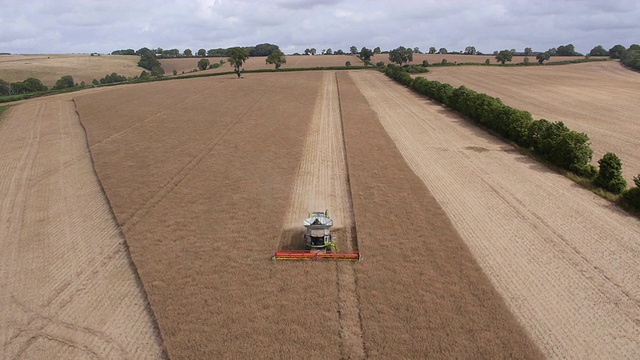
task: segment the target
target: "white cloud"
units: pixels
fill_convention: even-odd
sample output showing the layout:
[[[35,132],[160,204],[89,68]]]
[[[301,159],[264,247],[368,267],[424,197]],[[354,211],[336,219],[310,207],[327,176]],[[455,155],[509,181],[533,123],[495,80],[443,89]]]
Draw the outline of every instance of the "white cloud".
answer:
[[[486,53],[506,48],[543,50],[572,42],[578,51],[587,52],[598,43],[608,48],[618,43],[627,45],[640,42],[636,35],[640,33],[640,3],[632,0],[605,1],[595,0],[509,0],[475,1],[406,0],[402,1],[362,0],[186,0],[162,1],[140,0],[136,1],[116,0],[107,1],[89,0],[0,0],[0,52],[24,53],[107,52],[121,48],[159,47],[166,48],[212,48],[268,42],[278,44],[287,52],[303,51],[306,47],[341,49],[346,50],[352,45],[389,49],[402,45],[427,49],[431,46],[459,50],[471,45]]]

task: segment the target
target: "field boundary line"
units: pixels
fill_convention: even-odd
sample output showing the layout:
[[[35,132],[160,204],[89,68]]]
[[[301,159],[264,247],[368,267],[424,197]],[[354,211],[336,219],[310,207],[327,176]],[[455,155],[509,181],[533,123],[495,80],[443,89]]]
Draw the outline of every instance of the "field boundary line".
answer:
[[[79,114],[75,98],[72,98],[75,113],[84,135],[86,148],[90,156],[90,160],[92,171],[95,176],[97,182],[102,196],[108,206],[108,212],[113,222],[116,226],[119,236],[123,239],[122,243],[126,260],[134,276],[136,284],[144,300],[144,306],[152,322],[154,333],[158,340],[158,344],[161,350],[161,357],[165,360],[169,359],[168,353],[165,344],[156,315],[151,306],[147,292],[144,286],[137,267],[132,259],[128,242],[121,228],[118,224],[111,202],[107,195],[101,180],[98,175],[96,169],[92,151],[89,143],[86,129]]]

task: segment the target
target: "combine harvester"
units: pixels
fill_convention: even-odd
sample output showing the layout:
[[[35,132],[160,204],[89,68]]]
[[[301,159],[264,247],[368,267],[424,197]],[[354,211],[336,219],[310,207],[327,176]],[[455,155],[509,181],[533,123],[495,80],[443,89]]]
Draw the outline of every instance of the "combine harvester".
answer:
[[[329,217],[328,210],[324,212],[314,212],[310,213],[308,218],[304,220],[303,224],[306,229],[304,237],[308,250],[276,250],[272,258],[274,260],[341,260],[362,261],[359,251],[339,251],[337,246],[332,240],[332,236],[330,229],[333,224],[333,220]]]

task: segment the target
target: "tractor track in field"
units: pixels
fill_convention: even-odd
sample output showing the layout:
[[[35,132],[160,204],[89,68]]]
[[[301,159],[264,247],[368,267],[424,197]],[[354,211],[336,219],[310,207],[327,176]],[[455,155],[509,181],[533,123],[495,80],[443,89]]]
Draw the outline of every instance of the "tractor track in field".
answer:
[[[264,97],[272,88],[274,83],[271,83],[258,97],[252,104],[247,107],[225,126],[219,135],[212,140],[193,158],[188,162],[164,185],[140,208],[136,211],[128,218],[123,219],[121,226],[122,230],[125,234],[137,225],[136,224],[148,214],[150,210],[166,198],[207,156],[213,152],[226,136]],[[181,105],[200,95],[197,95],[182,102]],[[142,122],[147,122],[147,118]]]
[[[316,103],[304,147],[304,153],[292,193],[290,206],[284,221],[284,227],[277,248],[301,249],[305,246],[302,236],[304,232],[301,225],[302,218],[311,211],[323,211],[328,208],[334,223],[332,233],[339,249],[354,250],[358,249],[352,201],[348,175],[341,110],[337,77],[334,72],[326,72]],[[355,264],[351,262],[337,262],[333,264],[313,264],[318,266],[335,265],[338,300],[338,314],[340,325],[341,352],[344,358],[357,359],[366,357],[365,346],[362,335],[362,325],[357,288],[357,280],[354,268]]]

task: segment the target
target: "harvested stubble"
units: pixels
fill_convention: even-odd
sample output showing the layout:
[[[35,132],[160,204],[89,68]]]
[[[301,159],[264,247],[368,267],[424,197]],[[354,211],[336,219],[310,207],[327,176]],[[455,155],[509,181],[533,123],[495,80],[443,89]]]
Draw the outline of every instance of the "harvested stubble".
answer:
[[[423,183],[411,170],[391,139],[380,124],[375,113],[347,73],[340,73],[338,77],[346,142],[346,147],[359,247],[365,256],[365,261],[356,269],[365,347],[368,356],[384,358],[418,358],[431,357],[478,358],[542,358],[541,353],[515,319],[456,231],[445,213]]]

